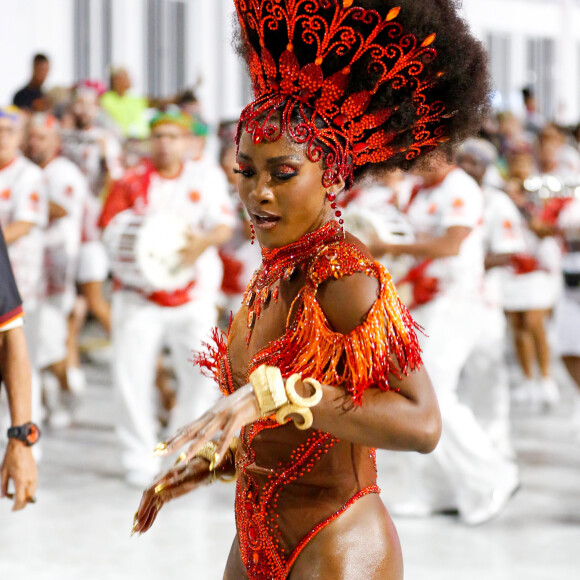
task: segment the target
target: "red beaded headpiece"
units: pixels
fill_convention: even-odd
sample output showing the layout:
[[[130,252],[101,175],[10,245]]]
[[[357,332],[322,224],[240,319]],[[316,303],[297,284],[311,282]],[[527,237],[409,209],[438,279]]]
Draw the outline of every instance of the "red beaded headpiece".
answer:
[[[275,141],[285,132],[297,143],[306,144],[309,159],[315,162],[323,159],[325,167],[323,182],[326,188],[342,177],[348,186],[352,183],[353,169],[369,163],[383,162],[400,153],[409,161],[446,140],[442,121],[446,107],[439,101],[428,103],[428,91],[442,74],[425,66],[436,58],[436,50],[431,46],[436,35],[432,34],[421,40],[405,32],[397,19],[401,9],[395,6],[383,17],[375,10],[352,6],[355,0],[235,0],[256,99],[243,110],[238,129],[238,143],[243,129],[252,135],[254,142]],[[412,102],[416,115],[413,125],[402,128],[389,121],[396,116],[397,98]],[[387,109],[373,102],[376,91],[387,82],[393,94],[393,105]],[[354,75],[356,83],[368,86],[367,90],[350,90]],[[309,54],[308,62],[300,62],[296,52]],[[403,140],[395,138],[408,133]]]

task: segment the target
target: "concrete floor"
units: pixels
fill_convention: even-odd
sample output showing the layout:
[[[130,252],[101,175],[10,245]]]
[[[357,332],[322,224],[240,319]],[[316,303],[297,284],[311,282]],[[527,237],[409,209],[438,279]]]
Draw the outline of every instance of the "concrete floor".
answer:
[[[140,491],[123,484],[113,429],[114,415],[107,365],[91,364],[86,367],[90,385],[77,414],[74,426],[66,430],[45,433],[37,504],[13,515],[6,499],[0,503],[0,580],[144,580],[163,579],[220,580],[234,533],[232,484],[217,484],[165,506],[152,530],[141,537],[130,537],[132,518],[140,499]],[[560,368],[559,377],[565,397],[559,408],[549,415],[519,416],[514,417],[515,444],[521,466],[522,488],[499,518],[479,528],[467,528],[451,517],[439,517],[423,520],[396,519],[404,554],[407,580],[577,580],[580,576],[580,441],[573,437],[570,421],[573,391]],[[379,474],[388,464],[379,452]]]

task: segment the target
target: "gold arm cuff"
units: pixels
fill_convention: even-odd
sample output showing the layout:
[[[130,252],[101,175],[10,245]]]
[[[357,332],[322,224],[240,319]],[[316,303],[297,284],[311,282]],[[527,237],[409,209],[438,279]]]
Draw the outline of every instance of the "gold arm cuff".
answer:
[[[262,417],[268,417],[277,411],[279,408],[288,403],[288,399],[282,376],[280,370],[276,367],[261,365],[249,376],[249,381],[253,389],[258,402]]]
[[[301,430],[306,430],[310,428],[313,422],[313,415],[309,408],[292,404],[288,404],[278,410],[276,414],[276,419],[278,423],[283,424],[287,422],[289,415],[294,414],[300,415],[303,419],[303,422],[299,424],[295,422],[296,427]]]
[[[290,402],[295,405],[302,407],[306,407],[310,408],[315,406],[322,400],[323,392],[320,382],[311,378],[304,379],[303,382],[313,387],[314,393],[309,397],[305,398],[297,394],[295,387],[297,381],[301,379],[301,374],[294,374],[287,379],[285,386],[287,395]]]

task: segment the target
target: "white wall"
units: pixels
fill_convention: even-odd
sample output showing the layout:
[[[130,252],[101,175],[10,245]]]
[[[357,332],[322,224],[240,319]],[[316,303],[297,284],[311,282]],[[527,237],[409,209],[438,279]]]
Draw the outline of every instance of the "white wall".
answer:
[[[33,55],[38,52],[46,52],[52,63],[48,85],[69,85],[74,74],[73,65],[73,0],[0,0],[0,104],[10,104],[14,93],[28,82],[31,72]]]
[[[463,0],[465,14],[476,34],[484,40],[490,32],[504,32],[511,38],[511,92],[516,95],[530,79],[526,66],[526,43],[529,38],[552,37],[556,43],[555,69],[552,73],[555,101],[554,115],[562,122],[576,122],[580,117],[580,0]],[[73,14],[74,0],[0,0],[0,72],[0,104],[7,104],[15,91],[26,83],[30,74],[32,56],[37,52],[47,52],[53,65],[46,87],[74,84]],[[215,121],[221,117],[231,117],[239,113],[244,100],[242,76],[245,74],[231,47],[231,28],[232,0],[188,0],[190,5],[187,44],[187,83],[192,86],[201,79],[200,94],[208,120]],[[144,94],[147,80],[145,56],[146,28],[146,0],[113,0],[112,64],[126,66],[130,71],[137,91]],[[95,64],[100,57],[100,47],[94,45],[95,56],[90,59]],[[91,0],[96,6],[101,0]]]
[[[558,121],[565,123],[574,123],[580,120],[580,55],[580,2],[576,0],[463,0],[464,12],[474,31],[483,41],[489,33],[498,32],[507,33],[511,38],[512,44],[511,61],[512,81],[511,91],[518,95],[521,88],[532,80],[527,69],[526,41],[531,38],[552,38],[556,44],[555,67],[552,74],[555,104],[552,114]]]

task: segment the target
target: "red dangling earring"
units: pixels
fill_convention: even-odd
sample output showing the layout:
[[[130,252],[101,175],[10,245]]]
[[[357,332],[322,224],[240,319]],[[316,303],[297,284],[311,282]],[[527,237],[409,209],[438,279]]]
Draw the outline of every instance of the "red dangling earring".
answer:
[[[255,231],[253,224],[253,223],[250,222],[251,236],[251,245],[254,245],[256,236]]]
[[[328,193],[327,195],[329,200],[331,203],[331,208],[335,211],[335,215],[340,225],[344,225],[344,221],[342,218],[342,213],[341,211],[337,209],[336,196],[336,194],[332,193]]]

